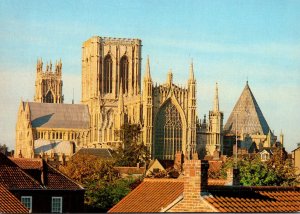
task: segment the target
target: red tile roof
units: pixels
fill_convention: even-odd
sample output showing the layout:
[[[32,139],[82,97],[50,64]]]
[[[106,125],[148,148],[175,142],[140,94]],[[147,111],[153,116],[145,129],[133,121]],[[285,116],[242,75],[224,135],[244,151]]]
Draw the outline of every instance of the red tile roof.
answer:
[[[224,212],[294,212],[300,210],[300,188],[294,187],[248,187],[242,186],[238,187],[228,186],[210,186],[208,190],[210,195],[204,198],[213,206],[216,207],[219,211]]]
[[[17,166],[14,162],[9,159],[4,155],[0,152],[0,184],[2,184],[5,188],[10,189],[42,189],[42,188],[39,183]]]
[[[119,203],[109,210],[109,212],[158,212],[162,210],[162,208],[166,207],[181,195],[183,191],[183,179],[144,179],[144,181],[136,188],[121,200]]]
[[[10,159],[26,172],[32,176],[35,180],[41,182],[39,183],[47,188],[45,189],[53,189],[74,190],[80,190],[84,188],[63,174],[59,171],[55,169],[41,159],[37,159],[15,158],[10,158]],[[44,183],[42,183],[41,178],[41,174],[43,170],[44,174]]]
[[[48,167],[47,174],[46,172],[47,179],[46,188],[49,189],[56,189],[73,190],[83,190],[83,187],[75,182],[70,178],[60,172],[49,165],[47,165]]]
[[[0,213],[29,213],[29,211],[16,197],[0,184]]]
[[[41,169],[43,166],[42,159],[38,158],[33,159],[23,158],[8,158],[10,159],[21,168],[24,169]]]
[[[220,212],[294,212],[300,210],[300,187],[256,187],[234,186],[221,186],[222,184],[218,185],[208,185],[208,195],[202,197]],[[109,212],[158,212],[165,208],[173,202],[183,194],[184,186],[184,179],[153,179],[147,178],[139,186],[122,199],[119,203],[109,210]]]

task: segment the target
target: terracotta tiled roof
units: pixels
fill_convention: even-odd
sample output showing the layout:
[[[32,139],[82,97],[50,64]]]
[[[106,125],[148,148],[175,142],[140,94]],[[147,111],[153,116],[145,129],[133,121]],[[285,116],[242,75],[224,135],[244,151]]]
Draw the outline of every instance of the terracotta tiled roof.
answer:
[[[49,165],[47,163],[47,169],[48,167],[47,174],[47,179],[46,188],[49,189],[56,189],[73,190],[83,190],[83,187],[64,175],[60,172]]]
[[[24,169],[41,169],[42,167],[42,159],[37,159],[39,158],[34,159],[22,158],[10,158],[11,160],[21,168]]]
[[[39,182],[48,189],[54,189],[75,190],[80,190],[84,188],[79,185],[66,176],[62,174],[62,173],[55,169],[45,162],[42,161],[42,159],[34,159],[16,158],[12,158],[10,159],[14,162],[27,173],[31,175],[35,180]],[[41,183],[41,175],[42,169],[44,172],[44,183]]]
[[[0,184],[0,213],[29,213],[29,211],[16,197]]]
[[[2,184],[5,188],[10,189],[40,189],[42,188],[39,183],[17,166],[16,164],[1,153],[0,154],[0,184]]]
[[[166,207],[181,195],[183,191],[183,179],[144,179],[144,181],[135,189],[122,199],[119,203],[109,210],[109,212],[158,212],[162,210],[162,208]]]
[[[292,187],[244,187],[220,186],[216,187],[212,186],[208,190],[210,195],[205,198],[210,204],[216,208],[221,212],[294,212],[300,210],[300,188]]]
[[[208,185],[213,185],[218,186],[218,185],[222,186],[226,184],[228,181],[225,179],[210,179],[209,177],[208,181]]]

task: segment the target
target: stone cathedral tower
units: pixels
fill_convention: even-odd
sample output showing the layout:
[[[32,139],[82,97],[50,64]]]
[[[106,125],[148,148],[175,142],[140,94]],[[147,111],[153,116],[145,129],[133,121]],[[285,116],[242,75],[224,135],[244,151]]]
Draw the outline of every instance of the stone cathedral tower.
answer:
[[[187,88],[183,88],[178,86],[173,83],[173,76],[172,72],[168,72],[167,80],[165,84],[153,86],[153,84],[150,73],[150,68],[149,59],[147,58],[146,73],[144,77],[143,94],[143,110],[144,132],[144,141],[151,152],[152,158],[156,158],[162,160],[174,160],[176,152],[181,152],[187,155],[188,159],[196,150],[196,82],[194,75],[193,64],[191,64],[190,71],[190,75]]]
[[[91,38],[83,43],[82,52],[82,104],[88,104],[91,118],[90,126],[91,126],[89,147],[94,147],[105,148],[117,146],[120,141],[115,135],[115,130],[118,130],[124,122],[137,123],[141,123],[141,59],[141,40],[137,39],[124,39],[100,37],[96,36]]]
[[[41,59],[37,61],[36,73],[35,92],[34,100],[35,102],[46,103],[63,103],[62,86],[63,86],[62,77],[62,64],[61,60],[55,64],[55,69],[56,70],[52,71],[52,63],[46,65],[46,69],[47,70],[43,71],[43,63]]]

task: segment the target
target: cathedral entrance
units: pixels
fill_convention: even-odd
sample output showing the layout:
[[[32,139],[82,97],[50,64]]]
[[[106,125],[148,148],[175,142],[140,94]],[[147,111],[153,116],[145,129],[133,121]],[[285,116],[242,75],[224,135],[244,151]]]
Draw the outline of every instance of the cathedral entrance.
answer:
[[[154,157],[160,160],[174,160],[175,155],[177,151],[182,151],[182,123],[180,115],[177,109],[174,104],[170,100],[164,105],[162,106],[157,115],[155,125],[155,129],[154,152]]]

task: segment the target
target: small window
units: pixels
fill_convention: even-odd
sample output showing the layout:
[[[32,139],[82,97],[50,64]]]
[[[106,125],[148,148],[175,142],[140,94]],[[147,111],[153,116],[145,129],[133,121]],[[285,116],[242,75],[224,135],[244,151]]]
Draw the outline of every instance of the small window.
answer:
[[[62,213],[62,197],[52,197],[52,213]]]
[[[28,207],[30,214],[32,211],[32,196],[21,196],[21,202],[27,209]]]

